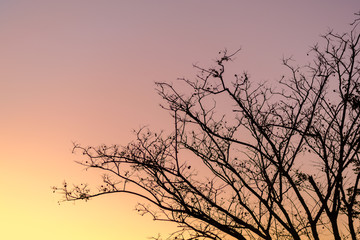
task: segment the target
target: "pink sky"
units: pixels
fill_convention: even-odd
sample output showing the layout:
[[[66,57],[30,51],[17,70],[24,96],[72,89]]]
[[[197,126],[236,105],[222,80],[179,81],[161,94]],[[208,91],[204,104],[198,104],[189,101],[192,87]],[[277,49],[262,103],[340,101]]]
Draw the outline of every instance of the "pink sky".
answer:
[[[81,156],[71,155],[72,141],[87,145],[98,145],[104,143],[125,144],[132,139],[131,130],[147,125],[157,130],[171,127],[168,114],[159,108],[160,99],[154,89],[154,81],[173,81],[178,77],[193,77],[195,72],[191,64],[209,65],[219,50],[226,48],[230,51],[243,48],[232,68],[239,72],[248,71],[254,80],[274,81],[286,72],[280,61],[283,56],[294,56],[300,65],[310,61],[305,55],[311,45],[320,40],[319,35],[331,27],[339,32],[346,31],[354,13],[360,10],[359,0],[279,1],[215,1],[211,0],[157,1],[96,1],[92,0],[52,1],[20,1],[0,0],[0,188],[0,239],[35,239],[39,240],[58,239],[105,239],[109,240],[122,239],[141,240],[165,231],[169,225],[153,222],[151,217],[141,217],[133,210],[137,199],[121,195],[101,198],[86,202],[56,204],[61,196],[52,193],[50,187],[61,184],[64,179],[70,182],[96,182],[102,178],[92,172],[87,172],[73,161]]]

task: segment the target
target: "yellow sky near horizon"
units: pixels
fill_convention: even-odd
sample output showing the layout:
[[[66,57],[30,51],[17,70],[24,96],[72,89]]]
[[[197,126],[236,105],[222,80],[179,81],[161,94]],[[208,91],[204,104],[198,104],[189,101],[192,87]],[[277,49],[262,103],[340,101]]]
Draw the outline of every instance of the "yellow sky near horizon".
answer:
[[[117,195],[103,197],[86,202],[57,204],[61,196],[52,193],[51,186],[60,185],[65,180],[76,183],[85,182],[95,183],[101,180],[101,175],[93,171],[86,171],[73,161],[81,157],[71,153],[72,141],[85,145],[116,144],[124,145],[133,138],[132,130],[146,125],[157,130],[171,128],[170,116],[159,107],[161,100],[154,89],[154,81],[174,81],[179,77],[193,77],[196,71],[192,67],[193,63],[208,66],[219,51],[225,48],[233,51],[241,47],[241,51],[230,69],[240,72],[247,70],[254,79],[274,81],[286,71],[281,65],[281,57],[292,55],[301,64],[307,63],[306,53],[310,46],[320,40],[319,35],[331,27],[340,32],[353,20],[353,13],[360,10],[360,4],[357,0],[337,1],[302,1],[292,2],[281,0],[266,2],[200,0],[196,1],[116,1],[76,0],[52,1],[0,0],[0,225],[0,239],[12,240],[25,239],[47,240],[52,239],[101,239],[114,240],[122,239],[141,240],[169,231],[170,224],[154,222],[150,216],[141,217],[133,210],[138,198]]]

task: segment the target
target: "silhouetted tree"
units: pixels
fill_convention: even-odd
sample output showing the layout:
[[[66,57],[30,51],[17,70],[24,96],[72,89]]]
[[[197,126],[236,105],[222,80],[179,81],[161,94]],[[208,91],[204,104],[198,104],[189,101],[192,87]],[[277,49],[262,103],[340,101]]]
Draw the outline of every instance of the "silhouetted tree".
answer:
[[[172,115],[174,131],[170,134],[158,133],[143,128],[136,132],[136,140],[124,147],[113,146],[85,147],[75,145],[74,150],[83,152],[87,159],[80,163],[89,168],[95,168],[105,173],[99,192],[92,192],[85,184],[69,188],[66,184],[53,190],[63,192],[67,201],[92,198],[113,193],[129,193],[146,200],[135,208],[142,214],[150,214],[156,220],[176,222],[181,228],[169,238],[174,239],[286,239],[360,239],[360,206],[359,201],[360,161],[359,157],[360,143],[360,66],[359,62],[360,36],[357,30],[359,21],[355,21],[347,34],[338,34],[331,31],[323,36],[324,46],[315,45],[309,53],[314,61],[303,67],[294,66],[291,59],[284,59],[283,63],[291,73],[289,77],[283,77],[276,88],[263,84],[254,84],[247,73],[231,76],[225,74],[226,63],[232,60],[236,53],[220,52],[214,67],[206,68],[195,66],[200,72],[195,80],[179,79],[183,85],[177,87],[169,83],[157,83],[158,94],[165,100],[162,107]]]

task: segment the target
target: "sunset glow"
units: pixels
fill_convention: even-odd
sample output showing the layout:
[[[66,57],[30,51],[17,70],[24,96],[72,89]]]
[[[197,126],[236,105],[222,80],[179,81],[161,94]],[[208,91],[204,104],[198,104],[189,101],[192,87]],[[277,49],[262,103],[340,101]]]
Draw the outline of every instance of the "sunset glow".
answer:
[[[217,1],[211,0],[187,1],[107,1],[83,0],[47,1],[43,0],[25,1],[0,0],[0,188],[0,239],[12,240],[29,239],[43,240],[56,239],[116,240],[120,239],[141,240],[176,230],[176,226],[169,223],[153,221],[151,216],[139,216],[134,208],[139,199],[126,195],[115,195],[97,198],[86,202],[58,203],[62,196],[52,192],[51,186],[60,185],[65,180],[71,183],[98,183],[101,179],[101,175],[92,170],[87,171],[74,161],[81,159],[80,154],[72,154],[73,142],[85,145],[115,144],[124,145],[133,139],[132,130],[145,126],[158,130],[171,130],[171,117],[158,105],[162,102],[155,90],[155,81],[168,82],[175,81],[179,77],[193,78],[197,71],[191,67],[194,63],[208,67],[216,57],[218,52],[226,48],[230,51],[241,50],[231,65],[230,74],[248,72],[253,80],[275,82],[287,71],[281,64],[283,56],[292,56],[300,66],[310,61],[306,54],[311,46],[320,40],[320,35],[331,28],[338,32],[345,31],[354,18],[353,13],[360,10],[359,0],[334,1],[287,1],[283,0],[254,3],[247,1]]]

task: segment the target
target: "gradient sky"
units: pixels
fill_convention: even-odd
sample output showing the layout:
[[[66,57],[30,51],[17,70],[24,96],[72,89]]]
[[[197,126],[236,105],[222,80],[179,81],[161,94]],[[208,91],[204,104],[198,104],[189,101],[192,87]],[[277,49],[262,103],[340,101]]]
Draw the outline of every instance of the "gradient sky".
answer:
[[[245,1],[184,0],[178,1],[137,0],[121,1],[65,0],[53,1],[0,0],[0,201],[0,239],[34,239],[39,240],[60,239],[115,240],[122,239],[141,240],[164,232],[171,225],[152,221],[150,216],[141,217],[133,210],[137,199],[122,195],[103,197],[86,202],[56,204],[62,196],[52,193],[51,186],[60,185],[65,180],[76,183],[101,181],[100,176],[91,171],[85,171],[73,161],[81,157],[71,154],[72,141],[85,145],[114,144],[125,144],[133,138],[131,130],[146,125],[157,130],[171,127],[170,115],[159,108],[160,99],[154,89],[154,81],[173,81],[178,77],[194,77],[193,62],[207,67],[220,51],[226,48],[230,51],[243,48],[232,67],[239,73],[247,70],[254,80],[274,81],[286,72],[281,63],[282,56],[293,56],[300,65],[307,62],[306,54],[312,44],[321,41],[319,35],[331,27],[339,32],[346,31],[354,13],[360,10],[359,0]]]

